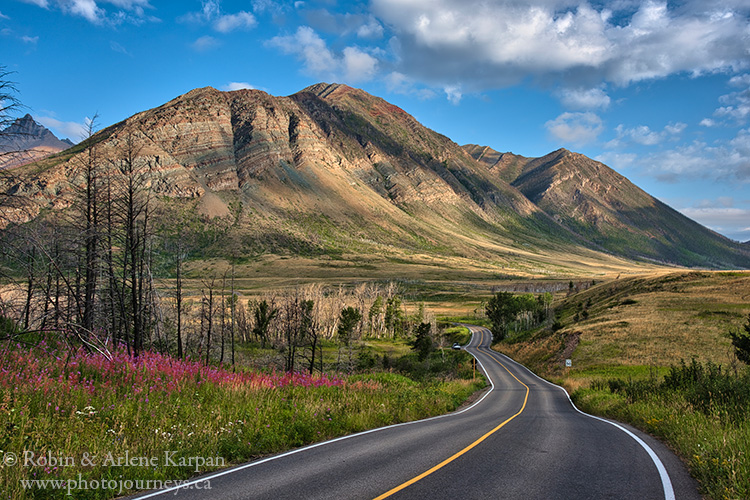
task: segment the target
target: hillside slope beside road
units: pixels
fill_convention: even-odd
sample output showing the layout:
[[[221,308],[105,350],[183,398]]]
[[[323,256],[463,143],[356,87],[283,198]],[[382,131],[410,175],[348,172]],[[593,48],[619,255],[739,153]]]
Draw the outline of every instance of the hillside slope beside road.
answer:
[[[324,442],[201,477],[197,482],[210,482],[210,489],[191,489],[189,483],[178,490],[157,491],[133,497],[142,499],[175,496],[185,499],[202,498],[242,499],[313,498],[414,498],[449,499],[462,498],[547,499],[700,499],[697,488],[678,459],[664,447],[647,436],[581,413],[574,408],[563,390],[538,378],[522,366],[489,349],[490,337],[487,329],[472,327],[474,334],[467,350],[475,356],[494,386],[478,403],[460,412],[421,421],[387,427]]]

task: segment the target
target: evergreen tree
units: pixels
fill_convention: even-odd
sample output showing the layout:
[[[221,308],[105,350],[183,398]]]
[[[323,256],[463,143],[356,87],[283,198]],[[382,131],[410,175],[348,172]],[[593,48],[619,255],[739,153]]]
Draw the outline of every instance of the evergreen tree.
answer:
[[[741,329],[735,330],[730,330],[728,334],[733,346],[734,346],[736,355],[739,360],[746,364],[750,364],[750,315],[748,315],[748,319]]]
[[[417,351],[417,356],[420,361],[424,361],[433,349],[433,342],[430,334],[431,332],[431,323],[421,323],[416,330],[416,336],[412,344],[412,350]]]

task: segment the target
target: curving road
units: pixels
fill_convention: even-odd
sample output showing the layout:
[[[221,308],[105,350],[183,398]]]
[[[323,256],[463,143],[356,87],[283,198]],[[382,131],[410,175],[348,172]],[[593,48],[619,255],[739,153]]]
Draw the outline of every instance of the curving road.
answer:
[[[678,459],[660,443],[631,428],[581,413],[573,406],[564,390],[542,380],[514,361],[489,349],[491,338],[488,330],[472,326],[473,337],[465,349],[474,355],[492,383],[492,388],[477,403],[462,411],[426,420],[382,428],[313,445],[201,477],[192,485],[178,489],[156,491],[134,497],[140,499],[175,496],[181,499],[408,499],[521,499],[528,500],[675,499],[700,500],[696,485]]]

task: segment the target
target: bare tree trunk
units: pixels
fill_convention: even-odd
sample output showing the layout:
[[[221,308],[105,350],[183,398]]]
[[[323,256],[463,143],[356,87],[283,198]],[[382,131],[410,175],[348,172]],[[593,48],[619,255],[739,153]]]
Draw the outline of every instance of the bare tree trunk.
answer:
[[[232,267],[231,292],[231,358],[231,362],[234,369],[235,363],[235,306],[237,302],[237,298],[235,295],[235,268],[233,262]]]
[[[28,331],[30,324],[30,317],[34,291],[35,271],[35,247],[33,246],[28,250],[27,267],[27,284],[26,297],[24,309],[23,329]]]
[[[210,356],[211,340],[213,324],[213,297],[214,287],[215,283],[213,277],[208,285],[209,294],[207,301],[207,309],[205,317],[207,324],[206,350],[205,363],[207,367],[210,362]],[[205,294],[204,299],[205,301]]]
[[[221,301],[221,321],[220,336],[221,340],[220,347],[220,364],[223,364],[224,360],[225,350],[225,341],[226,319],[226,301],[225,297],[226,279],[226,271],[222,278]]]
[[[177,354],[179,359],[184,359],[182,340],[182,278],[181,274],[182,268],[182,244],[178,241],[177,251],[176,274],[176,325],[177,347]]]

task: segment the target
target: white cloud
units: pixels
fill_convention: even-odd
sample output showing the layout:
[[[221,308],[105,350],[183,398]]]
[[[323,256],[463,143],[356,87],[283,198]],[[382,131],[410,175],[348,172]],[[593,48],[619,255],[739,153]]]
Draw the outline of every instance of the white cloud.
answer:
[[[355,33],[358,38],[367,39],[378,39],[383,37],[384,29],[380,22],[374,16],[349,12],[343,13],[336,13],[325,9],[305,10],[304,16],[309,26],[316,30],[328,33],[332,33],[342,37]]]
[[[1,11],[0,14],[0,19],[10,19],[10,17],[6,15],[4,15]]]
[[[213,37],[208,35],[205,35],[195,40],[191,45],[193,49],[199,52],[205,52],[216,48],[221,45],[220,41]]]
[[[694,204],[694,208],[706,209],[709,208],[733,208],[735,204],[734,198],[729,196],[721,196],[714,200],[708,199],[699,200]]]
[[[406,75],[395,71],[388,74],[384,77],[389,92],[392,92],[404,94],[408,93],[414,87],[414,80]]]
[[[82,123],[74,122],[64,122],[52,117],[38,116],[34,116],[35,121],[52,130],[58,138],[62,139],[67,138],[74,142],[78,142],[86,137],[88,129],[89,118],[85,118]]]
[[[556,139],[564,143],[574,144],[579,146],[594,142],[603,129],[603,122],[599,116],[591,112],[579,113],[566,112],[555,118],[557,119],[546,122],[545,126],[551,135]]]
[[[716,164],[715,159],[707,155],[709,149],[705,143],[695,142],[671,150],[663,151],[649,155],[642,160],[645,165],[644,172],[664,182],[676,182],[684,178],[707,178],[715,176],[723,177],[727,173],[724,168]]]
[[[654,146],[662,143],[666,140],[675,138],[681,134],[688,126],[684,123],[679,122],[666,125],[662,131],[654,131],[645,125],[641,125],[629,128],[621,124],[615,128],[616,138],[607,143],[606,147],[610,149],[622,147],[629,144],[637,144],[645,146]]]
[[[275,16],[279,16],[288,10],[291,6],[284,2],[277,0],[252,0],[253,11],[257,13],[270,13]],[[294,8],[300,8],[304,6],[306,2],[295,2],[293,5]]]
[[[127,22],[139,25],[145,21],[159,21],[154,17],[146,15],[145,9],[153,9],[148,0],[98,0],[55,0],[51,2],[47,0],[22,0],[28,3],[47,9],[55,7],[66,14],[81,17],[95,24],[102,24],[114,26]],[[113,12],[107,10],[100,4],[107,4],[119,9]]]
[[[268,43],[271,46],[281,49],[284,53],[297,55],[303,61],[306,71],[318,75],[326,74],[330,75],[338,69],[338,62],[333,54],[328,48],[324,40],[316,34],[312,28],[304,26],[300,26],[294,35],[273,37]]]
[[[750,67],[750,55],[746,49],[748,3],[740,1],[718,5],[692,0],[669,6],[666,1],[587,2],[583,0],[544,0],[489,2],[481,0],[371,0],[372,10],[378,18],[392,29],[399,41],[401,64],[394,69],[422,80],[435,83],[460,81],[477,89],[516,83],[530,76],[540,81],[557,80],[572,88],[584,88],[605,81],[620,85],[686,72],[695,75],[730,69],[736,71]]]
[[[459,103],[463,96],[460,85],[449,85],[444,87],[444,91],[446,95],[448,100],[455,105],[459,104]]]
[[[739,241],[747,241],[750,237],[750,227],[747,226],[750,221],[750,209],[721,206],[699,206],[695,207],[690,207],[679,210],[682,214],[717,232],[719,232]]]
[[[730,78],[729,83],[731,86],[740,87],[746,87],[744,88],[750,87],[750,74],[745,74],[739,75]]]
[[[115,52],[117,52],[128,56],[132,56],[125,47],[120,44],[119,43],[114,41],[110,41],[110,48]]]
[[[120,8],[127,10],[136,10],[140,8],[153,8],[150,4],[149,0],[103,0],[104,3],[108,3]]]
[[[178,22],[183,22],[197,24],[205,24],[209,25],[216,31],[222,33],[228,33],[240,29],[246,30],[254,28],[257,24],[256,18],[252,13],[245,11],[241,11],[231,14],[226,14],[222,12],[221,3],[219,0],[204,0],[200,11],[196,12],[190,12],[178,18]]]
[[[226,91],[234,91],[238,90],[247,89],[253,90],[257,88],[256,87],[246,82],[230,82],[221,88]]]
[[[638,144],[645,145],[654,145],[660,143],[662,139],[662,135],[660,133],[651,131],[648,126],[643,125],[632,128],[625,128],[621,125],[617,125],[616,130],[618,137],[622,138],[626,137]]]
[[[49,3],[48,0],[21,0],[27,3],[32,4],[45,9],[49,7]]]
[[[359,38],[372,39],[378,39],[383,37],[384,31],[383,27],[376,19],[371,17],[366,23],[361,25],[357,30],[357,35]]]
[[[100,8],[99,8],[94,0],[73,0],[71,1],[67,1],[61,4],[62,8],[64,12],[83,17],[93,23],[98,23],[102,21],[102,16],[104,15],[104,11]]]
[[[386,75],[384,79],[389,92],[406,95],[411,95],[416,97],[421,100],[431,99],[436,97],[437,95],[434,90],[427,88],[420,88],[415,80],[402,73],[394,71]]]
[[[698,141],[645,155],[638,158],[632,162],[642,173],[664,182],[676,182],[686,179],[690,180],[703,179],[746,184],[750,182],[750,130],[740,130],[735,137],[727,141],[718,142],[711,145]]]
[[[664,127],[664,131],[666,134],[673,135],[678,135],[682,133],[688,126],[687,124],[680,122],[675,122],[677,123],[672,123]]]
[[[201,24],[210,22],[220,15],[220,2],[213,0],[203,0],[200,12],[190,12],[185,14],[177,19],[178,22],[194,23]]]
[[[214,29],[222,33],[226,33],[240,29],[250,29],[256,26],[257,22],[254,16],[248,12],[242,11],[235,14],[230,14],[221,16],[216,19],[213,24]]]
[[[326,79],[338,80],[342,78],[349,82],[367,81],[373,77],[377,69],[378,59],[356,47],[346,47],[339,56],[329,49],[325,41],[311,28],[307,26],[300,26],[294,35],[280,36],[275,37],[268,41],[267,45],[277,48],[288,54],[297,56],[304,63],[304,70],[308,73]]]
[[[750,117],[750,84],[744,82],[749,79],[750,75],[744,75],[730,79],[730,84],[734,86],[746,85],[744,90],[720,96],[719,102],[725,105],[718,108],[714,111],[713,116],[720,119],[724,119],[731,124],[737,125],[741,125],[747,122]]]
[[[32,37],[28,36],[22,36],[21,39],[24,43],[32,44],[36,44],[39,40],[39,36]]]
[[[607,152],[597,156],[594,159],[611,167],[618,171],[626,170],[634,165],[638,158],[636,154],[628,153]]]
[[[378,64],[377,59],[355,47],[346,47],[343,51],[343,59],[342,63],[346,79],[353,82],[370,80],[376,72]]]
[[[572,89],[564,89],[559,92],[560,99],[563,105],[570,109],[577,110],[608,109],[611,99],[601,87],[587,89],[580,88]]]

